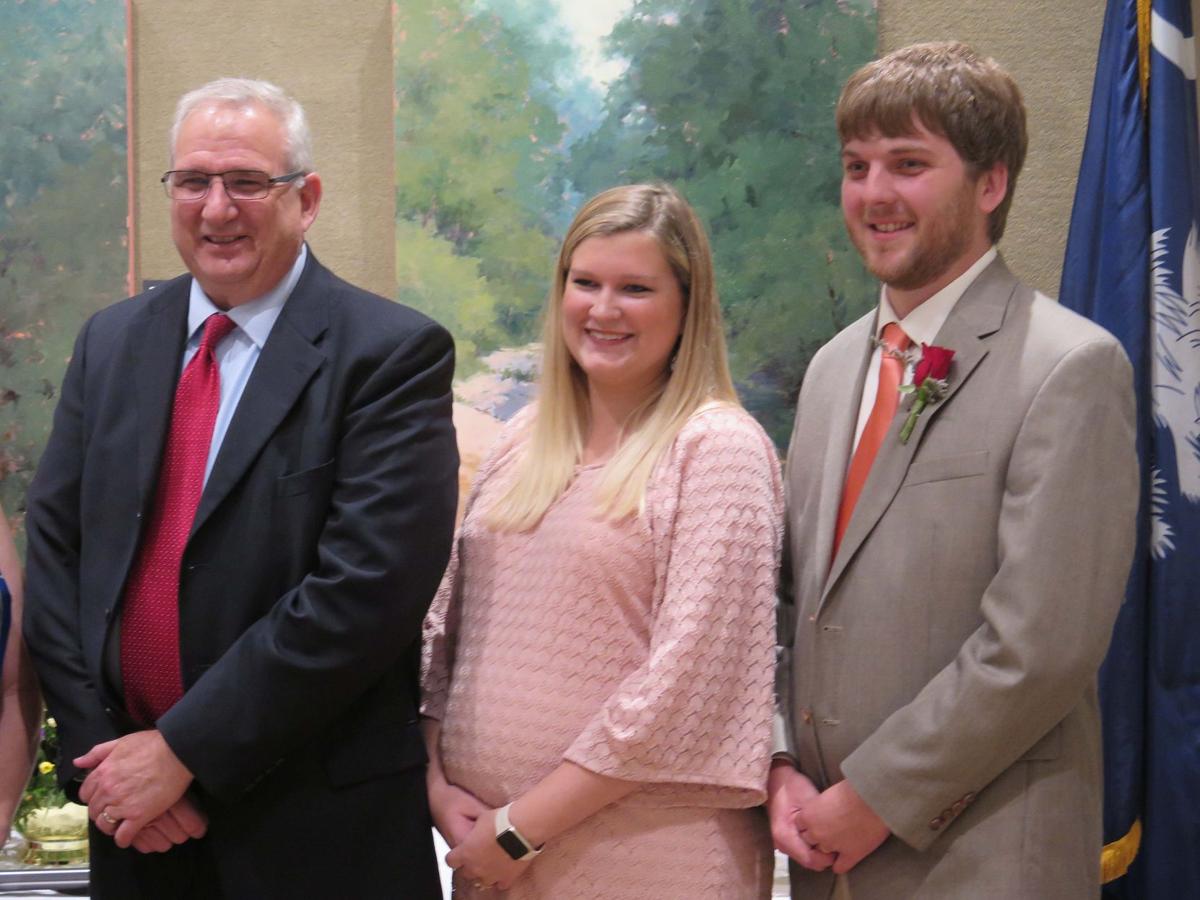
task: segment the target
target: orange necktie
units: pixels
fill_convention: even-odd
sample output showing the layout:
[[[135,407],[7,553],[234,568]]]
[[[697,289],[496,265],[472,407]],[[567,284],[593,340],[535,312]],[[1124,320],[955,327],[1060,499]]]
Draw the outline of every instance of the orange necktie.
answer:
[[[911,342],[897,322],[885,324],[882,334],[883,347],[879,371],[878,388],[874,404],[851,460],[845,482],[837,521],[832,555],[835,557],[857,501],[865,485],[873,462],[894,418],[899,402],[899,389],[906,364],[901,355]]]

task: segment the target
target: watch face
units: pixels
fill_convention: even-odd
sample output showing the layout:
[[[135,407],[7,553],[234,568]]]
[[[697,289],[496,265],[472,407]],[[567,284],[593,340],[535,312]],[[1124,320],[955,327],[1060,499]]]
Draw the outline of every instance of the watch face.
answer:
[[[515,835],[510,828],[497,835],[496,840],[497,842],[513,860],[520,860],[528,854],[529,848]]]

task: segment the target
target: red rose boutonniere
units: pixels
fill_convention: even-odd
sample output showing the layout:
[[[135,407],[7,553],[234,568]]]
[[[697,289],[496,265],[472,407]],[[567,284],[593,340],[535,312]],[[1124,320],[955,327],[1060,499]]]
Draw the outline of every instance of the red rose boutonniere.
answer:
[[[928,404],[938,402],[945,397],[948,387],[947,378],[955,351],[944,347],[921,344],[921,355],[914,368],[912,384],[901,386],[900,391],[907,394],[912,394],[910,410],[899,436],[901,443],[906,443],[910,437],[918,418]]]

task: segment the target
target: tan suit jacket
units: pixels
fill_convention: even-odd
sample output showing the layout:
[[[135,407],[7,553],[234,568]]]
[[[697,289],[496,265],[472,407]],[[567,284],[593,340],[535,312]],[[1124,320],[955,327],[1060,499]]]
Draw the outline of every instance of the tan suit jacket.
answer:
[[[894,834],[848,875],[853,898],[1092,898],[1098,894],[1102,778],[1096,674],[1107,647],[1132,558],[1138,485],[1131,367],[1117,341],[1102,329],[1019,283],[999,258],[967,288],[935,341],[956,351],[947,398],[925,411],[906,445],[898,440],[904,405],[880,451],[835,559],[830,560],[834,529],[874,327],[874,312],[844,330],[814,356],[801,391],[788,459],[788,534],[781,606],[780,711],[776,741],[821,788],[846,777]],[[792,867],[794,897],[828,897],[834,876]]]

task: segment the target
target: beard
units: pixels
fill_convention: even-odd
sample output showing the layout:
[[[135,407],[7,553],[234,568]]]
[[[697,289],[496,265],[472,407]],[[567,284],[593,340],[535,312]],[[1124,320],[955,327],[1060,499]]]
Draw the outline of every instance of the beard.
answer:
[[[975,231],[974,188],[968,188],[959,193],[935,213],[921,217],[925,234],[918,234],[908,248],[901,253],[881,253],[860,230],[848,228],[849,234],[870,273],[886,285],[901,290],[912,291],[934,282],[964,256],[970,249]]]

